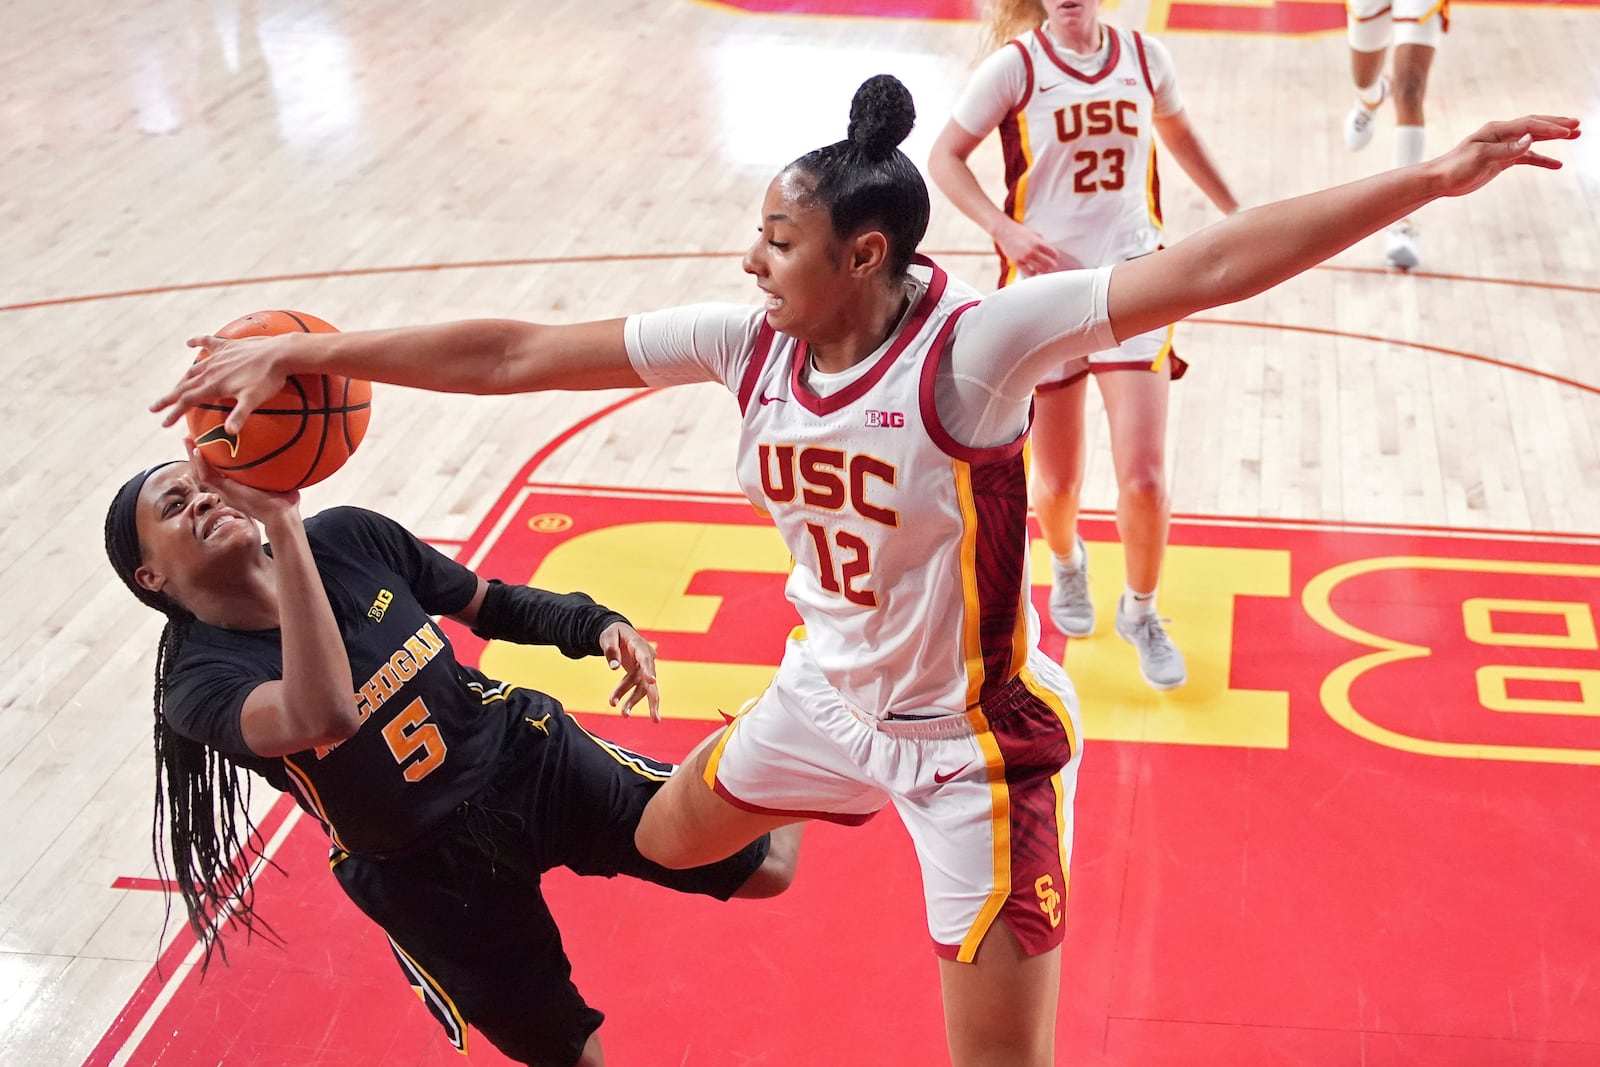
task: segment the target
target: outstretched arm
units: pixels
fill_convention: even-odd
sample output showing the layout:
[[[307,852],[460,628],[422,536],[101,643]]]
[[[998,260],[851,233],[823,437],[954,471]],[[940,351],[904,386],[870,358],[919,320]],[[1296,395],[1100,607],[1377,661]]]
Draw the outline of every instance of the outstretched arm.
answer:
[[[1166,249],[1116,265],[1111,276],[1108,305],[1112,333],[1119,342],[1205,309],[1246,299],[1296,275],[1438,198],[1470,193],[1514,165],[1525,164],[1557,170],[1562,164],[1532,150],[1535,142],[1578,137],[1578,119],[1549,116],[1530,116],[1510,121],[1490,123],[1447,154],[1430,161],[1338,187],[1244,211]]]
[[[571,659],[599,654],[605,657],[611,669],[625,671],[609,700],[626,716],[641,699],[645,699],[652,720],[660,720],[654,649],[622,615],[596,602],[584,593],[560,594],[533,587],[479,578],[477,590],[469,603],[450,617],[466,625],[479,637],[506,640],[522,644],[554,646]]]
[[[623,318],[568,325],[545,325],[507,320],[471,320],[437,325],[351,333],[299,333],[239,339],[199,336],[187,343],[210,354],[191,365],[175,387],[151,405],[152,412],[165,410],[164,425],[175,423],[187,407],[205,399],[230,398],[236,402],[225,423],[236,434],[248,414],[278,391],[291,374],[329,373],[437,391],[484,394],[635,387],[644,384],[630,364],[624,340]]]

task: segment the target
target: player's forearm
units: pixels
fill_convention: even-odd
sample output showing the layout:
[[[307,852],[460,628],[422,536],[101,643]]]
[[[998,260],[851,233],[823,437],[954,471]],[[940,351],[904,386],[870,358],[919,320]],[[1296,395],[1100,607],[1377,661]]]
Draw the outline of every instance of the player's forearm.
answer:
[[[295,512],[266,520],[266,532],[272,547],[277,586],[283,669],[283,710],[299,748],[340,740],[353,734],[359,725],[354,696],[351,669],[343,640],[315,565],[303,524]]]
[[[1114,268],[1109,295],[1110,321],[1120,340],[1171,323],[1197,311],[1246,299],[1293,277],[1420,208],[1440,194],[1441,187],[1434,163],[1423,163],[1307,195],[1256,207],[1233,215],[1158,253],[1121,263]]]
[[[1214,162],[1190,124],[1182,117],[1171,120],[1157,120],[1156,127],[1163,144],[1186,174],[1209,200],[1225,215],[1232,215],[1238,208],[1237,201]]]
[[[441,324],[371,331],[292,335],[293,344],[276,350],[276,371],[284,375],[329,373],[435,391],[484,394],[516,391],[508,376],[511,354],[520,334],[531,326],[506,320],[468,320]]]
[[[441,392],[496,394],[550,390],[579,390],[637,387],[643,383],[629,361],[624,340],[623,318],[566,325],[537,324],[503,319],[483,319],[398,329],[332,334],[293,334],[289,348],[275,350],[275,371],[280,374],[329,373]]]
[[[984,192],[974,173],[966,162],[954,154],[935,152],[929,156],[929,172],[939,189],[954,206],[994,239],[1009,218]]]
[[[507,640],[522,644],[554,646],[571,659],[600,654],[600,634],[614,622],[629,622],[623,615],[597,603],[585,593],[560,594],[537,588],[491,580],[483,600],[470,625],[475,634],[483,638]]]

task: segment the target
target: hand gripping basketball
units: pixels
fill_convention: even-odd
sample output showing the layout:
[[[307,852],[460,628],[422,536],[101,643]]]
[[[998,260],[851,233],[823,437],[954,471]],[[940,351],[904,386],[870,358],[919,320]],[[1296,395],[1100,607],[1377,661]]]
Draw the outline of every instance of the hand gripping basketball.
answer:
[[[168,426],[183,412],[196,448],[210,466],[237,482],[272,492],[285,492],[314,484],[338,470],[361,443],[370,415],[371,386],[368,382],[330,374],[280,375],[273,369],[266,342],[248,340],[289,334],[336,332],[334,327],[317,318],[300,312],[266,311],[245,316],[220,329],[216,335],[189,342],[202,351],[174,393],[155,406],[176,405],[166,418]]]

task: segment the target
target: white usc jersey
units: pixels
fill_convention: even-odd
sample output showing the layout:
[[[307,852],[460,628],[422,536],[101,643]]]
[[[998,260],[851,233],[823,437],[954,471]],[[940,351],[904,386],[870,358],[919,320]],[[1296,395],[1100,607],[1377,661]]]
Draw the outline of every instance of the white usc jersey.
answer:
[[[816,395],[802,381],[807,345],[771,330],[763,318],[738,394],[744,416],[737,472],[742,487],[754,505],[771,515],[795,560],[786,591],[805,622],[807,648],[829,682],[856,711],[869,717],[963,714],[1022,669],[1038,628],[1029,601],[1026,475],[1021,442],[976,450],[955,442],[940,424],[933,399],[939,357],[976,293],[919,256],[932,278],[893,342],[858,379],[829,396]]]
[[[1141,34],[1105,26],[1110,46],[1102,66],[1092,74],[1078,71],[1061,58],[1041,28],[1007,44],[1020,51],[1027,69],[1027,87],[1022,100],[999,124],[1007,184],[1005,208],[1009,216],[1036,231],[1064,255],[1063,269],[1103,266],[1155,251],[1161,232],[1160,194],[1153,135],[1155,91]],[[1002,285],[1015,281],[1018,267],[1002,259]]]

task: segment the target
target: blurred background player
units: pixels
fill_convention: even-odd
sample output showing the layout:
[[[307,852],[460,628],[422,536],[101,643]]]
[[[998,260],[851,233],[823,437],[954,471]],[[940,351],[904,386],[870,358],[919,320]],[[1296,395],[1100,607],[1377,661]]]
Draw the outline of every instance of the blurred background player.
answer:
[[[1174,64],[1166,48],[1153,38],[1101,22],[1099,0],[998,0],[987,11],[995,50],[976,71],[930,153],[929,172],[948,199],[992,237],[1001,256],[1001,287],[1033,274],[1114,264],[1155,251],[1162,227],[1155,135],[1224,216],[1237,210],[1237,201],[1201,143],[1179,96]],[[1105,403],[1118,488],[1117,523],[1125,554],[1126,588],[1115,609],[1115,631],[1137,648],[1142,676],[1158,690],[1179,686],[1187,679],[1185,660],[1164,629],[1155,605],[1169,522],[1165,445],[1169,382],[1186,369],[1172,351],[1172,326],[1165,326],[1063,367],[1037,387],[1032,445],[1032,503],[1053,555],[1050,617],[1065,635],[1085,638],[1096,627],[1084,545],[1076,530],[1087,452],[1085,417],[1086,386],[1092,370]],[[967,161],[972,152],[996,128],[1000,129],[1007,185],[1004,209],[986,196]]]
[[[1393,149],[1394,166],[1401,167],[1421,162],[1425,152],[1424,98],[1435,52],[1449,25],[1449,0],[1347,0],[1347,34],[1351,52],[1351,74],[1358,98],[1343,122],[1345,143],[1353,152],[1365,148],[1374,138],[1377,113],[1387,99],[1393,97],[1396,121]],[[1386,263],[1395,269],[1409,270],[1421,263],[1417,231],[1409,217],[1396,223],[1386,234]],[[1394,45],[1392,76],[1383,74],[1390,43]]]

